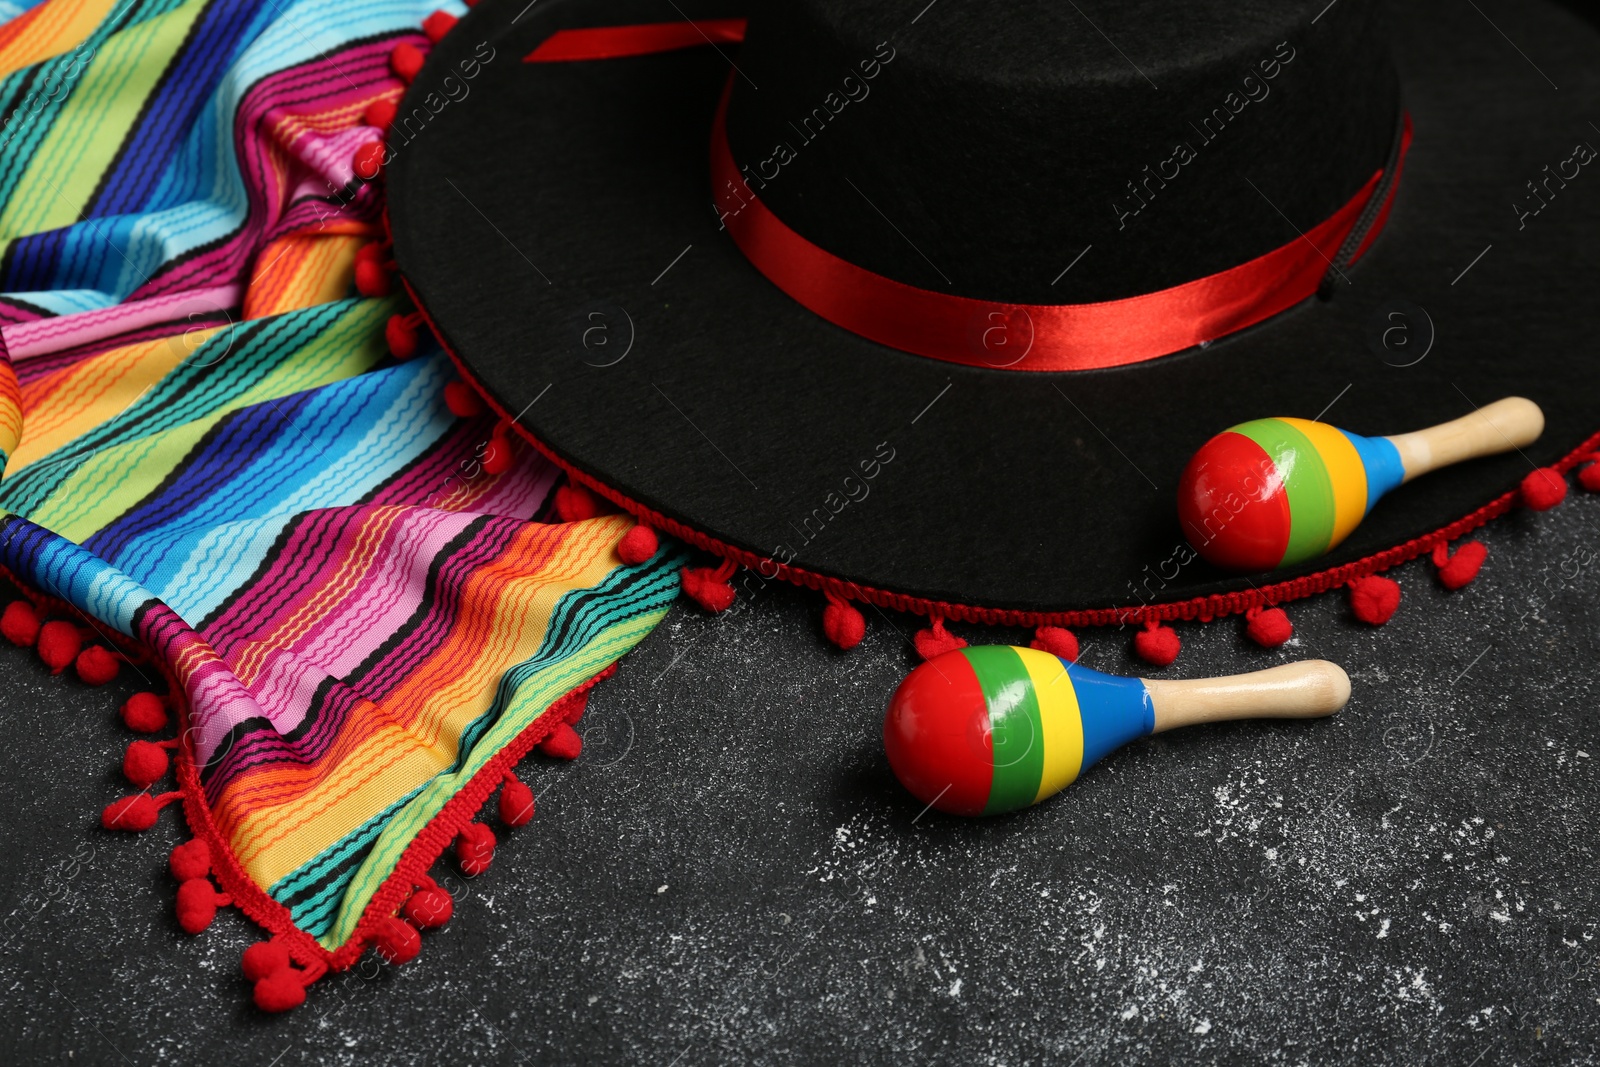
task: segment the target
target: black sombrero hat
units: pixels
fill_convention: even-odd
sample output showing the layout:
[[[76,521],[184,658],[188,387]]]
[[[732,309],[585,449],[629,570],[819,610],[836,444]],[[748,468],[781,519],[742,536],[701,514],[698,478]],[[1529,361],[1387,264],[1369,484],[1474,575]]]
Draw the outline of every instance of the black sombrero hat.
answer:
[[[648,522],[738,563],[840,595],[944,617],[1036,624],[1222,614],[1328,587],[1416,555],[1510,507],[1530,468],[1576,465],[1600,419],[1595,297],[1600,270],[1600,31],[1573,4],[1349,0],[1018,0],[797,0],[763,5],[672,0],[485,0],[433,49],[389,129],[387,167],[395,258],[412,295],[463,373],[520,432],[586,483]],[[1269,577],[1233,577],[1185,555],[1173,495],[1186,461],[1209,436],[1243,420],[1278,415],[1320,417],[1361,434],[1390,434],[1453,418],[1507,394],[1537,400],[1548,426],[1535,446],[1438,473],[1392,494],[1335,553]]]

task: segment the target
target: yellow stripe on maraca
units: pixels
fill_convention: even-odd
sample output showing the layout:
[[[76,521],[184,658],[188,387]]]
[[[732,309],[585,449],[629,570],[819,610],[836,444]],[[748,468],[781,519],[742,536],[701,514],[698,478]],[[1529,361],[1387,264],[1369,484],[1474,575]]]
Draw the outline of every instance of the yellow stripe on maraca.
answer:
[[[1083,753],[1083,734],[1081,712],[1073,684],[1061,660],[1052,654],[1031,648],[1015,648],[1015,652],[1027,671],[1039,707],[1044,755],[1043,771],[1035,803],[1071,784],[1080,773]]]
[[[1338,546],[1364,518],[1368,500],[1367,471],[1358,452],[1347,436],[1334,426],[1305,419],[1280,417],[1278,421],[1288,424],[1302,433],[1316,449],[1329,478],[1334,500],[1334,516],[1330,540],[1325,550]]]

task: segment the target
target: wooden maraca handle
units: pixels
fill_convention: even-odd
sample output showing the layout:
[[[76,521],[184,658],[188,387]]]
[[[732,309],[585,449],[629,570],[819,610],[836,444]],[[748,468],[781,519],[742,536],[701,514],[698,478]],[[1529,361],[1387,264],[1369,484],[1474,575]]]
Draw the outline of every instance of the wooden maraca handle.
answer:
[[[1347,703],[1352,689],[1346,671],[1330,661],[1311,660],[1226,678],[1183,680],[1144,679],[1154,714],[1154,732],[1203,723],[1251,718],[1306,718],[1332,715]]]
[[[1463,460],[1496,454],[1524,447],[1534,442],[1544,431],[1544,416],[1537,404],[1525,398],[1511,397],[1494,402],[1458,419],[1420,431],[1387,437],[1398,450],[1404,470],[1404,482],[1422,474]]]

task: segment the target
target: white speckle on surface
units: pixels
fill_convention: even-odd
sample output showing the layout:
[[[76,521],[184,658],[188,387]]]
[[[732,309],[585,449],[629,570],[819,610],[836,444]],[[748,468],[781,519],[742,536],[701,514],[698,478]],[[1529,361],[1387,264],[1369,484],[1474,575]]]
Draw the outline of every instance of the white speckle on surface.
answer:
[[[1212,1028],[1212,1025],[1209,1019],[1201,1019],[1193,1029],[1192,1033],[1203,1035],[1209,1033]]]
[[[667,884],[661,884],[656,890],[657,895],[663,894],[667,892],[669,887]]]
[[[1384,938],[1388,937],[1391,921],[1388,917],[1381,920],[1379,929],[1376,935],[1377,938]]]

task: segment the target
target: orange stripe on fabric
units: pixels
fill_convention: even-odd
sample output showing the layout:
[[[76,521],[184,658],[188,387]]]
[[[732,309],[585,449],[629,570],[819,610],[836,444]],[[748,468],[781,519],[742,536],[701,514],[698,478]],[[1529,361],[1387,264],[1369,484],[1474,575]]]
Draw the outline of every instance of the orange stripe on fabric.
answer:
[[[0,77],[67,52],[83,43],[111,10],[116,0],[48,0],[0,28]]]
[[[504,594],[505,581],[497,581],[502,572],[542,583],[560,579],[559,573],[546,572],[545,566],[565,539],[548,535],[552,527],[531,527],[541,535],[532,546],[514,539],[510,558],[505,554],[479,572],[485,575],[485,583],[496,582],[496,599]],[[494,612],[465,611],[458,623],[451,644],[430,654],[430,661],[445,659],[452,674],[463,674],[481,657],[474,651],[486,643],[494,628]],[[230,795],[246,792],[246,787],[262,784],[273,784],[272,779],[291,777],[310,787],[337,771],[339,759],[323,757],[315,768],[301,768],[290,765],[268,765],[245,772],[228,790]],[[414,688],[389,694],[384,700],[384,720],[401,722],[414,732],[425,701],[435,694],[430,686],[416,692]],[[353,715],[335,747],[357,749],[366,741]],[[481,590],[467,588],[461,596],[464,606]],[[262,640],[276,644],[276,639],[264,636]]]
[[[530,574],[535,557],[548,555],[548,528],[530,527],[533,538],[518,538],[517,554],[503,554],[463,596],[464,604],[486,599],[491,609],[467,612],[466,621],[479,623],[462,628],[399,688],[387,696],[373,729],[363,733],[347,724],[335,749],[320,761],[329,773],[310,776],[335,788],[303,803],[284,803],[267,810],[260,802],[267,796],[281,797],[289,764],[251,770],[235,786],[249,780],[249,789],[230,786],[218,809],[226,809],[232,837],[252,859],[269,855],[279,843],[301,834],[374,779],[373,766],[389,772],[408,760],[420,761],[407,780],[417,785],[454,762],[460,730],[488,708],[494,685],[475,675],[496,677],[532,653],[535,643],[528,627],[541,628],[556,600],[572,588],[587,587],[610,570],[609,553],[627,525],[614,517],[581,524],[577,535],[559,539],[565,564]],[[328,846],[372,814],[368,811],[348,812],[327,830],[292,842],[295,852]],[[409,728],[404,727],[402,709],[411,709],[414,719]],[[595,571],[588,580],[578,580],[585,569]],[[449,748],[440,748],[440,740],[449,737]]]

